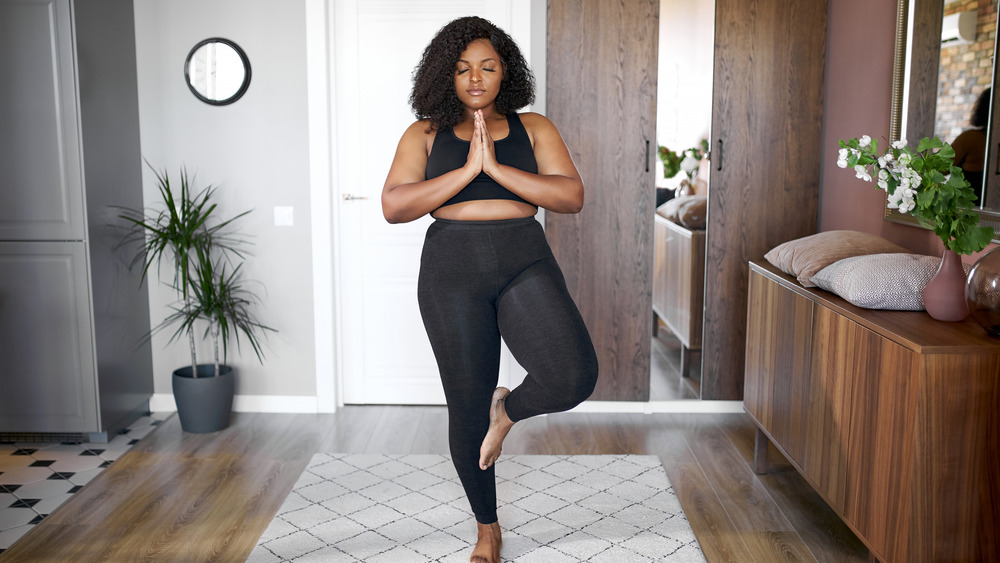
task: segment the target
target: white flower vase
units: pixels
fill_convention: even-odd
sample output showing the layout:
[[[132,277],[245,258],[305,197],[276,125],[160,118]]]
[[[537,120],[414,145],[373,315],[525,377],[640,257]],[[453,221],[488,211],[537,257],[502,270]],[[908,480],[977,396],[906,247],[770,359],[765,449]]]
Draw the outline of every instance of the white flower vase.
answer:
[[[694,192],[691,183],[687,180],[682,180],[679,184],[675,192],[675,197],[680,197],[684,196],[693,195]]]

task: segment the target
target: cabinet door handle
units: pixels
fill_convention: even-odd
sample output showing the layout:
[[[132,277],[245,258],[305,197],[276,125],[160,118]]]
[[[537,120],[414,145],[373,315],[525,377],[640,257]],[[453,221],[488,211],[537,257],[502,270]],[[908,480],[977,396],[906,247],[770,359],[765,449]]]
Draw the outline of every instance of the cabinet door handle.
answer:
[[[650,169],[650,141],[646,139],[645,144],[645,172],[649,173]]]
[[[717,166],[716,170],[721,172],[722,168],[723,146],[723,140],[718,138],[717,145],[717,155],[715,155],[717,162]]]

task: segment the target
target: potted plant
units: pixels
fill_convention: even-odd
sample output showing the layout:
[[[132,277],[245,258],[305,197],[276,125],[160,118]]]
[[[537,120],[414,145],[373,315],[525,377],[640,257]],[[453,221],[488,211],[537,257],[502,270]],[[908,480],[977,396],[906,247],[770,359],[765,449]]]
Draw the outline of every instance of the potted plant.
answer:
[[[693,193],[694,187],[694,180],[697,175],[700,161],[707,155],[709,145],[707,140],[702,139],[697,146],[686,149],[678,153],[662,145],[658,145],[658,156],[663,164],[664,178],[670,179],[676,176],[679,172],[683,171],[686,177],[674,188],[675,194],[665,197],[663,201],[671,199],[674,195],[681,196]],[[658,205],[662,203],[658,197]]]
[[[913,216],[922,226],[932,229],[944,245],[941,265],[923,292],[925,309],[935,320],[960,321],[970,314],[965,298],[966,276],[959,255],[979,252],[987,246],[994,236],[993,228],[979,226],[979,215],[973,210],[976,194],[960,168],[954,164],[955,150],[936,136],[922,139],[914,150],[903,139],[891,143],[884,153],[879,153],[877,141],[867,135],[840,141],[837,166],[853,169],[858,179],[874,183],[887,194],[888,207]]]
[[[264,361],[260,338],[272,329],[259,322],[254,311],[260,301],[243,280],[241,270],[245,240],[234,233],[233,222],[250,212],[245,211],[225,220],[217,218],[217,205],[212,200],[216,187],[209,186],[195,193],[186,169],[181,170],[179,192],[172,186],[167,171],[160,172],[150,167],[157,179],[157,187],[163,203],[160,209],[139,209],[119,208],[121,217],[128,225],[121,244],[138,243],[138,251],[131,260],[130,268],[141,264],[143,281],[155,263],[158,273],[166,261],[172,263],[171,287],[176,291],[178,299],[172,306],[173,312],[151,330],[147,337],[170,326],[177,326],[169,342],[187,335],[190,352],[190,365],[173,371],[173,391],[182,427],[185,431],[200,433],[220,430],[229,425],[235,385],[231,367],[224,365],[230,339],[235,339],[239,347],[241,333],[250,344],[259,361]],[[214,363],[198,365],[195,333],[199,325],[205,326],[202,338],[211,338],[214,352]]]

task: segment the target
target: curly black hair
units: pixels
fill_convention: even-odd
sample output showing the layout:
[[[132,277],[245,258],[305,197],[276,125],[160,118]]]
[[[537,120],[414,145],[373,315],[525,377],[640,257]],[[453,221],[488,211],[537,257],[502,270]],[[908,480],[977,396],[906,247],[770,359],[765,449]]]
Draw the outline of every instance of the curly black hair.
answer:
[[[506,115],[534,102],[534,77],[518,46],[508,34],[486,19],[474,16],[455,19],[441,28],[425,49],[420,62],[413,73],[413,87],[409,101],[417,119],[429,121],[431,130],[443,127],[453,127],[462,120],[464,108],[455,91],[454,75],[461,54],[473,40],[488,39],[501,58],[503,74],[500,90],[495,101],[496,112]]]
[[[980,95],[974,105],[970,118],[970,124],[974,127],[979,128],[983,128],[988,125],[991,99],[991,88],[986,88]]]

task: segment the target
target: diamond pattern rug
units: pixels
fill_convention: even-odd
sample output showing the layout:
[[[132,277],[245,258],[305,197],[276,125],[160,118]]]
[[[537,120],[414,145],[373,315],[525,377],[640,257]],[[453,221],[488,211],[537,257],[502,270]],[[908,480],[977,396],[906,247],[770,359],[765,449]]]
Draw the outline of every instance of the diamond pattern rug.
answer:
[[[436,455],[369,455],[316,453],[247,561],[258,563],[284,561],[363,562],[467,562],[476,537],[476,525],[450,457]],[[705,560],[658,457],[631,455],[516,455],[502,457],[496,467],[499,520],[504,534],[503,561],[556,563],[580,561],[625,563],[651,561],[701,562]]]

